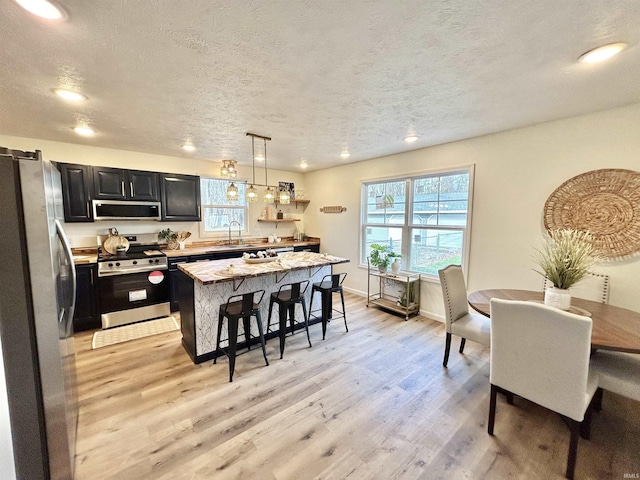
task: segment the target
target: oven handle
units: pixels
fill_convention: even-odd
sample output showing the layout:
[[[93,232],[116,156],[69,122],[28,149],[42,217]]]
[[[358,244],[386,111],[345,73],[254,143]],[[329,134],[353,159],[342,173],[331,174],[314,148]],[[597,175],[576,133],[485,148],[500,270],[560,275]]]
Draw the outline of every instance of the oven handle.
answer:
[[[98,277],[114,276],[138,273],[150,272],[158,270],[168,270],[168,268],[165,264],[161,266],[157,266],[156,268],[150,269],[148,267],[144,267],[133,269],[122,270],[110,271],[98,271]]]

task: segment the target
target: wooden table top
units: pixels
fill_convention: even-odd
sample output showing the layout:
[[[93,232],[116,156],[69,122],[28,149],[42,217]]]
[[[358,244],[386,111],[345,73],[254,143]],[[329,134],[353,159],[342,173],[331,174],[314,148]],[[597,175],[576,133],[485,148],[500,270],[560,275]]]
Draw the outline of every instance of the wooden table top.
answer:
[[[592,320],[592,347],[597,348],[632,353],[640,353],[640,313],[611,305],[572,297],[571,304],[590,313]],[[501,289],[492,289],[474,292],[468,295],[468,301],[473,309],[486,316],[490,316],[490,298],[524,301],[537,301],[542,302],[544,297],[543,292],[523,290]]]

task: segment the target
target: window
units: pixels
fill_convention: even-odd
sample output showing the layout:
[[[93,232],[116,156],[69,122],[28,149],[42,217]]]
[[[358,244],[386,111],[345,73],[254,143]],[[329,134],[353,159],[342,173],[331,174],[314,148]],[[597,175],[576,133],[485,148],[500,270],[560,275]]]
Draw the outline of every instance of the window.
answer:
[[[201,178],[201,199],[203,215],[201,226],[201,233],[205,236],[212,236],[223,233],[228,234],[229,226],[233,221],[239,222],[240,228],[235,223],[233,229],[235,232],[237,227],[242,231],[247,231],[248,213],[248,207],[245,194],[246,192],[246,184],[240,183],[234,183],[238,188],[239,193],[237,202],[228,202],[226,195],[226,190],[231,181],[212,178]]]
[[[366,264],[372,242],[389,245],[395,252],[402,255],[403,269],[434,276],[438,275],[438,270],[449,264],[466,264],[469,240],[468,235],[470,220],[470,203],[472,191],[473,166],[453,171],[430,173],[408,177],[364,182],[362,186],[362,231],[361,235],[362,255],[361,262]]]

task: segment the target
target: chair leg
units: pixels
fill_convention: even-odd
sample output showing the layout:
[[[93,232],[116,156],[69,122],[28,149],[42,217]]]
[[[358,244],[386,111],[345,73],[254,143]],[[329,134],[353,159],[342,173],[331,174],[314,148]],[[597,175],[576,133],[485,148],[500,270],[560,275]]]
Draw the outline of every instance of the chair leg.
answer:
[[[280,357],[282,360],[285,346],[286,327],[287,319],[287,308],[280,303],[278,303],[279,315],[279,337]]]
[[[322,323],[323,341],[326,335],[327,324],[330,318],[331,314],[331,304],[332,294],[331,290],[326,290],[322,292],[321,298],[322,318]]]
[[[294,325],[295,323],[295,303],[292,303],[292,304],[288,306],[289,315],[289,319],[291,331],[291,334],[294,335],[295,331]]]
[[[602,410],[603,390],[602,388],[597,388],[597,389],[594,396],[594,401],[593,406],[596,411],[600,411]]]
[[[255,314],[257,322],[258,329],[260,341],[262,348],[264,358],[267,366],[269,365],[266,352],[265,341],[263,327],[259,310],[257,310]]]
[[[310,342],[309,325],[308,315],[307,313],[304,299],[302,299],[301,304],[301,306],[303,311],[305,326],[306,334],[308,339],[309,345],[309,347],[312,347],[311,340]]]
[[[450,351],[451,341],[451,335],[450,333],[446,333],[445,346],[445,352],[444,356],[443,365],[445,367],[447,367],[448,359]]]
[[[579,439],[580,437],[581,423],[571,419],[567,419],[571,430],[571,436],[568,455],[566,474],[565,475],[567,479],[573,480],[575,470],[578,446]]]
[[[494,436],[494,429],[496,409],[496,404],[498,389],[495,385],[491,384],[490,397],[490,404],[488,424],[488,434]]]
[[[344,300],[343,290],[340,290],[341,301],[342,305],[343,315],[346,331],[347,332],[349,331],[348,328],[346,317],[346,312]]]
[[[312,309],[314,296],[315,291],[313,290],[312,290],[310,298],[310,303],[309,310],[307,315],[307,319],[310,320],[310,316],[312,311],[313,311],[313,307]]]
[[[236,352],[237,343],[238,323],[238,317],[229,317],[228,320],[229,362],[229,381],[232,382],[235,368]]]
[[[272,313],[274,301],[273,297],[270,297],[269,307],[268,312],[268,318],[267,333],[270,333],[271,329],[271,323]]]
[[[250,318],[248,315],[247,317],[243,317],[243,325],[245,338],[245,342],[247,346],[247,349],[250,350],[251,346],[251,341],[250,343],[251,338],[250,331]]]
[[[463,337],[462,336],[461,340],[459,352],[460,353],[462,354],[464,350],[466,339]]]
[[[214,361],[213,363],[215,364],[217,363],[217,359],[220,348],[220,343],[222,328],[224,317],[222,313],[220,313],[219,316],[218,321],[217,332],[216,347]]]

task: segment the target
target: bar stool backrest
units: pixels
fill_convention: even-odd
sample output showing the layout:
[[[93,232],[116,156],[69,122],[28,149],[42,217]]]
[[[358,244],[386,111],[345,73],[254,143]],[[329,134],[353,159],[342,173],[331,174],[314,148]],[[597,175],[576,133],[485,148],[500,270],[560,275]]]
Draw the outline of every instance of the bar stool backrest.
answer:
[[[309,280],[287,284],[281,285],[278,291],[278,298],[283,290],[291,290],[290,299],[300,299],[305,293],[307,289],[309,284]]]
[[[332,290],[341,287],[343,282],[347,275],[346,271],[341,273],[325,275],[320,283],[324,288],[325,281],[328,281],[330,278]]]
[[[250,292],[229,297],[229,298],[225,306],[224,312],[227,313],[230,305],[236,302],[241,302],[241,312],[238,312],[237,314],[241,316],[246,316],[250,315],[254,308],[254,304],[260,304],[265,293],[265,290],[257,290],[259,291]],[[259,294],[260,295],[257,301],[254,302],[254,298]],[[236,314],[236,312],[232,313]]]

